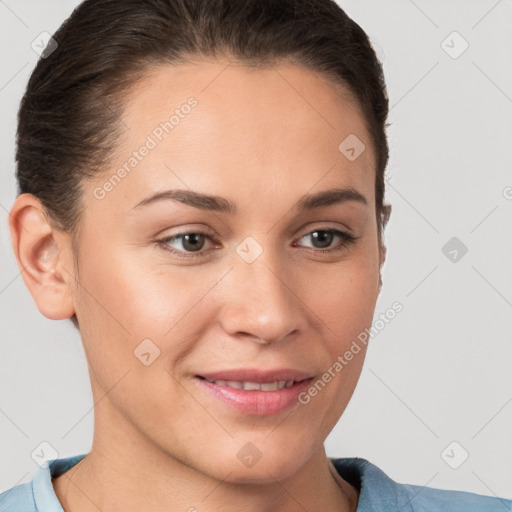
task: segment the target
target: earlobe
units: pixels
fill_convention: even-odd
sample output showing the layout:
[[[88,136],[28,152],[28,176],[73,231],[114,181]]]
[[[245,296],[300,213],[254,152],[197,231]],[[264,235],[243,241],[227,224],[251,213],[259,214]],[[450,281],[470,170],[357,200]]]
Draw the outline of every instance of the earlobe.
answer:
[[[9,217],[9,225],[13,250],[23,279],[33,298],[40,312],[49,319],[65,319],[70,317],[75,313],[70,287],[69,273],[74,272],[65,258],[70,253],[65,246],[66,240],[49,222],[44,213],[44,208],[40,200],[31,194],[21,194],[16,199],[11,209]]]

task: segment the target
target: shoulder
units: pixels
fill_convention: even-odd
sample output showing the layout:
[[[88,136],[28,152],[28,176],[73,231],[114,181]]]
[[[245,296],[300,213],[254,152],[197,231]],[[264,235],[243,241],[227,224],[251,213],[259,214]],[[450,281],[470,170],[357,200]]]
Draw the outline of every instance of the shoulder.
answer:
[[[405,512],[512,512],[512,500],[461,491],[439,489],[417,485],[397,483],[379,468],[365,459],[359,458],[346,458],[344,459],[332,459],[334,466],[340,475],[359,490],[360,494],[357,512],[387,512],[399,510]]]
[[[397,487],[409,498],[413,512],[478,512],[482,511],[489,512],[512,512],[512,501],[507,499],[454,490],[447,490],[421,486],[417,485],[397,484]]]
[[[47,462],[39,468],[30,482],[17,485],[5,491],[0,494],[0,512],[64,512],[52,486],[52,478],[58,476],[72,467],[80,461],[87,454],[81,454],[73,456],[59,459],[53,459]]]
[[[23,483],[15,486],[1,493],[0,494],[0,512],[33,512],[37,511],[34,500],[31,483]]]

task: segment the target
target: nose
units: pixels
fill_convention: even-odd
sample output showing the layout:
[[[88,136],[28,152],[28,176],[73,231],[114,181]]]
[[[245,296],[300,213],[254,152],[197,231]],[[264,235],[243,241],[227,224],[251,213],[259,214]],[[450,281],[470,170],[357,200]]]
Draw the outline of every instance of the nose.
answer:
[[[229,334],[236,337],[243,337],[262,344],[269,344],[283,340],[304,329],[307,319],[306,307],[301,299],[301,280],[292,278],[292,272],[284,270],[283,264],[270,254],[270,251],[266,251],[254,262],[248,263],[241,259],[235,258],[234,267],[226,277],[224,284],[224,302],[220,315],[220,321],[225,331]]]

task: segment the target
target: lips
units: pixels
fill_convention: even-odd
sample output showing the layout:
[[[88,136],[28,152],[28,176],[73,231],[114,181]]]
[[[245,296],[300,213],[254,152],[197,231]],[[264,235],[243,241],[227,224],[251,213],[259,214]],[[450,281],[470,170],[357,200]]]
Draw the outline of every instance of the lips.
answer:
[[[221,371],[201,374],[196,376],[196,380],[202,390],[223,402],[228,404],[238,411],[246,414],[259,415],[270,415],[285,411],[298,402],[298,395],[308,386],[313,377],[311,373],[290,369],[278,369],[265,371],[256,369],[232,369]]]

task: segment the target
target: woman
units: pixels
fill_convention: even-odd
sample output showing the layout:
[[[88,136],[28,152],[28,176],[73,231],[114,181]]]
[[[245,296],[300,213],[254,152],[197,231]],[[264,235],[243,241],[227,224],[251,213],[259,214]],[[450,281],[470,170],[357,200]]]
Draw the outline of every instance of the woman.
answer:
[[[384,173],[389,155],[385,131],[388,103],[381,67],[363,31],[332,1],[86,0],[54,35],[31,77],[20,109],[17,151],[19,194],[11,210],[10,225],[14,251],[26,284],[41,313],[51,319],[71,319],[81,335],[88,364],[95,407],[94,441],[90,453],[51,461],[31,481],[0,495],[0,510],[130,511],[193,510],[326,510],[339,511],[500,510],[511,503],[494,497],[397,484],[366,459],[327,459],[323,442],[348,405],[360,374],[366,349],[363,333],[371,326],[386,252],[382,237],[391,209],[384,201]]]

